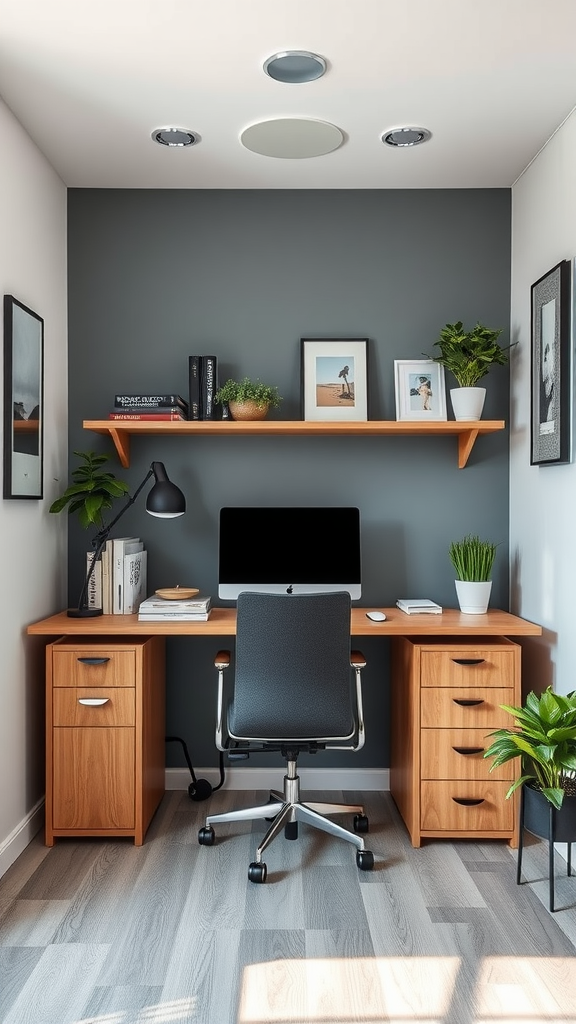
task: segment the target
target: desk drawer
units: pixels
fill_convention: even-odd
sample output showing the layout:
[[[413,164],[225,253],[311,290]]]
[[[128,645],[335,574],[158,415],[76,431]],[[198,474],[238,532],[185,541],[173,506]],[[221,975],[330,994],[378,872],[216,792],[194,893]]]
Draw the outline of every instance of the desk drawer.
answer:
[[[421,686],[426,687],[470,687],[474,688],[495,687],[513,687],[515,679],[515,648],[492,649],[480,646],[478,648],[466,647],[459,649],[423,651],[421,657]]]
[[[512,831],[514,823],[514,802],[505,798],[510,784],[506,781],[493,781],[488,782],[484,781],[424,781],[421,785],[421,827],[423,831],[471,832]],[[457,802],[471,800],[470,804]]]
[[[53,694],[53,726],[101,727],[114,726],[135,726],[135,688],[89,688],[68,688],[54,689]],[[102,704],[86,704],[81,701],[100,700]]]
[[[136,685],[136,656],[134,650],[114,650],[113,648],[95,647],[91,649],[63,650],[54,649],[52,653],[53,661],[53,686],[58,687],[128,687]]]
[[[492,688],[488,690],[457,688],[429,688],[421,690],[421,727],[426,728],[442,727],[447,728],[482,728],[487,732],[500,728],[509,727],[511,719],[509,714],[501,709],[500,704],[514,704],[514,690],[510,688],[502,689]]]
[[[495,779],[512,781],[515,776],[514,762],[509,762],[490,772],[492,761],[484,758],[483,754],[490,744],[483,729],[423,729],[421,735],[421,778],[428,780],[434,779],[443,780],[482,780]]]

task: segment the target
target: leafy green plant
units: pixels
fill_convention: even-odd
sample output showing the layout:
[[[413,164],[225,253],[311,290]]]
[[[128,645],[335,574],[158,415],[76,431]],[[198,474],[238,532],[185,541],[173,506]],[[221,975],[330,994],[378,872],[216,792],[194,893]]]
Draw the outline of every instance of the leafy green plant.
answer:
[[[126,495],[130,489],[126,483],[117,479],[114,474],[101,468],[111,457],[106,454],[98,454],[92,451],[84,452],[75,450],[74,454],[82,460],[82,464],[72,471],[71,476],[75,482],[69,486],[61,496],[52,503],[49,509],[49,513],[60,513],[67,505],[69,514],[77,513],[80,524],[85,528],[92,525],[101,529],[104,525],[103,512],[112,507],[115,500]]]
[[[258,379],[252,380],[245,376],[242,380],[236,381],[229,379],[217,391],[214,397],[215,403],[230,402],[253,402],[260,408],[267,406],[272,408],[278,406],[281,400],[277,387],[265,384]]]
[[[466,581],[485,582],[490,579],[495,558],[497,545],[491,542],[482,540],[476,535],[467,535],[462,540],[450,543],[449,556],[457,575],[457,580]]]
[[[497,342],[503,329],[490,329],[478,322],[471,331],[464,330],[462,321],[446,324],[440,333],[438,340],[434,343],[440,350],[440,355],[427,357],[442,365],[454,375],[460,387],[474,387],[487,373],[493,364],[505,365],[508,359],[508,351],[511,346],[503,348]]]
[[[500,705],[503,709],[513,716],[515,728],[499,729],[489,734],[494,740],[483,756],[494,759],[490,771],[516,757],[521,757],[523,775],[513,782],[507,794],[507,798],[523,784],[532,782],[555,808],[560,809],[566,792],[576,795],[576,690],[565,696],[555,694],[549,686],[539,697],[533,692],[529,693],[523,707]]]

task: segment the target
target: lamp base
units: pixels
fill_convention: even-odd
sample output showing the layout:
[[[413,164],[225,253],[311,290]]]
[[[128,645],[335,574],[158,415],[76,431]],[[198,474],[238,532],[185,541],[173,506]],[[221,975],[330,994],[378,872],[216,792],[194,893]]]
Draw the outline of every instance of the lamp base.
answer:
[[[102,609],[92,608],[85,607],[87,608],[71,608],[67,610],[67,617],[94,617],[101,616],[103,613]]]

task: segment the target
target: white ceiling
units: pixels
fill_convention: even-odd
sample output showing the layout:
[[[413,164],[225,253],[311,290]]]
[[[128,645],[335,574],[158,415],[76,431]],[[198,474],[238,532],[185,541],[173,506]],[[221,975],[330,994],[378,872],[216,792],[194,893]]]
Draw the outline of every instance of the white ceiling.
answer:
[[[576,105],[576,0],[95,0],[0,0],[0,95],[69,187],[166,188],[470,188],[511,186]],[[344,144],[328,155],[300,160],[259,156],[240,145],[240,135],[249,125],[270,118],[313,118],[334,124],[344,133]],[[263,74],[264,59],[285,49],[310,50],[326,58],[328,69],[322,78],[309,84],[283,85]],[[380,141],[384,130],[402,125],[424,126],[432,131],[432,139],[418,148],[393,150]],[[188,149],[168,149],[150,141],[152,130],[169,125],[192,129],[201,140]]]

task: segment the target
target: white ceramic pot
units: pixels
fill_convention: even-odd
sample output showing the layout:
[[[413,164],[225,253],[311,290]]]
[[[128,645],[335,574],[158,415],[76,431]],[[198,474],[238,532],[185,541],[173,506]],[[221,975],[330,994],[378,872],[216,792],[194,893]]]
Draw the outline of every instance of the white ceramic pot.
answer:
[[[480,419],[485,401],[486,389],[477,387],[463,387],[450,390],[450,394],[455,420],[459,421]]]
[[[472,614],[483,614],[487,611],[492,587],[492,581],[480,582],[455,580],[455,585],[459,604],[461,612]]]

